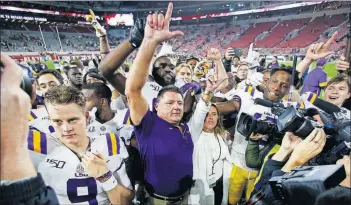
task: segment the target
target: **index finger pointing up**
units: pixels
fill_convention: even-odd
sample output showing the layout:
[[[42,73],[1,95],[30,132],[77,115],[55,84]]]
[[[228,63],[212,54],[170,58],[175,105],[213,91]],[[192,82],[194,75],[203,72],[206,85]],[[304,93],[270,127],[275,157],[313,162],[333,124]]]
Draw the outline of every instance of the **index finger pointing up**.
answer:
[[[173,8],[173,3],[170,2],[168,6],[167,13],[166,11],[164,22],[165,22],[165,26],[168,27],[171,19]]]
[[[89,12],[93,19],[95,16],[94,12],[90,9],[89,8]]]
[[[333,33],[333,34],[328,40],[325,44],[325,46],[328,48],[334,41],[335,43],[338,34],[337,30],[336,32]]]

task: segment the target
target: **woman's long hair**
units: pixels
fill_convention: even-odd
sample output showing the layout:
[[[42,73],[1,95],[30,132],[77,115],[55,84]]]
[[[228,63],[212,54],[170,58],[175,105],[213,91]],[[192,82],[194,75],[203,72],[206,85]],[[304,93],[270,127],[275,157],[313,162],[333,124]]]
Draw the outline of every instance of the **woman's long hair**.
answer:
[[[217,115],[219,116],[215,127],[214,130],[214,134],[216,137],[220,136],[225,137],[226,133],[226,131],[223,125],[223,119],[222,115],[221,117],[218,109],[213,103],[211,106],[215,107],[216,111],[217,111]]]

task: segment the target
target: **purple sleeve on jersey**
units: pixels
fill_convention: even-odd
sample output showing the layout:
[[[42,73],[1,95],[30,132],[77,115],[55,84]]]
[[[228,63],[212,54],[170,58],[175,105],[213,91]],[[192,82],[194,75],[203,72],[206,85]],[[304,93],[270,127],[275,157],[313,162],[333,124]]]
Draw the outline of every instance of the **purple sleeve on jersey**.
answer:
[[[110,157],[111,156],[115,155],[120,154],[120,148],[121,144],[120,143],[120,139],[116,134],[112,133],[109,133],[105,135],[106,137],[108,148],[108,152]],[[114,145],[116,146],[113,146]]]
[[[28,144],[27,145],[28,149],[35,152],[43,154],[47,154],[47,138],[46,134],[41,132],[37,131],[30,130],[28,134],[27,141]]]
[[[238,102],[239,104],[239,109],[236,111],[239,112],[241,108],[242,100],[240,96],[236,95],[234,97],[233,95],[233,100]]]
[[[126,112],[125,116],[124,117],[123,124],[127,124],[128,122],[128,118],[130,121],[130,110],[129,108]]]

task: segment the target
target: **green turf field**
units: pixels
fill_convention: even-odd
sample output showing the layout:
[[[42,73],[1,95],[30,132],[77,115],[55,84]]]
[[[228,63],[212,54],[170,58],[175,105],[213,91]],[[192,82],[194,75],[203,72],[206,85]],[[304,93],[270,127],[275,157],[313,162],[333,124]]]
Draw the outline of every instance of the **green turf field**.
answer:
[[[335,77],[338,73],[336,69],[336,62],[331,62],[333,63],[327,63],[325,69],[324,69],[327,74],[327,75],[329,79]],[[291,61],[285,61],[283,62],[279,62],[279,64],[285,64],[287,66],[292,66],[293,64],[293,62]],[[315,68],[316,66],[316,62],[313,62],[312,64],[312,68]]]
[[[338,71],[336,69],[336,62],[330,62],[332,63],[327,63],[325,67],[325,69],[324,69],[327,74],[328,78],[328,80],[334,77],[338,74]],[[291,66],[293,65],[293,61],[285,61],[283,62],[279,62],[280,66],[281,64],[285,64],[287,66]],[[324,99],[324,90],[322,90],[319,96],[320,98]],[[312,64],[312,68],[315,68],[316,66],[316,62],[313,62]]]

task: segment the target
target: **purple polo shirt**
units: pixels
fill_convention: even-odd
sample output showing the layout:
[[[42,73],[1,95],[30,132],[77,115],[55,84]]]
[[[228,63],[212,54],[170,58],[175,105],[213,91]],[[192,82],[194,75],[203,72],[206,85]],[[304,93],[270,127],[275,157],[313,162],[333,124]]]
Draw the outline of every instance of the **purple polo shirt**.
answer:
[[[154,193],[162,196],[171,197],[175,197],[181,195],[191,188],[192,184],[193,168],[192,156],[194,147],[189,128],[187,124],[180,124],[181,129],[160,118],[157,114],[148,110],[141,122],[138,126],[135,126],[135,132],[139,146],[139,150],[144,167],[146,188],[149,193]]]
[[[301,90],[300,94],[303,94],[307,92],[311,92],[317,94],[315,95],[319,96],[321,89],[325,88],[325,87],[327,84],[327,75],[323,70],[321,67],[317,67],[310,72],[309,72],[306,78],[305,78],[303,87]]]
[[[280,67],[278,63],[276,62],[277,63],[272,64],[274,63],[269,63],[267,67],[268,71],[269,70],[276,68],[279,68]]]

